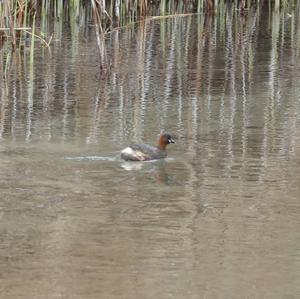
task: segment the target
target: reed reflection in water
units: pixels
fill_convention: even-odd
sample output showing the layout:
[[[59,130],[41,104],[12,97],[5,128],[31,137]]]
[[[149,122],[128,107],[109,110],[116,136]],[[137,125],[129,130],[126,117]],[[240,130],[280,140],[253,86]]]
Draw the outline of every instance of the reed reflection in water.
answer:
[[[142,22],[138,25],[112,33],[107,40],[107,49],[112,58],[111,76],[100,78],[93,29],[82,37],[67,27],[61,32],[61,40],[52,43],[51,54],[37,45],[34,51],[35,63],[29,60],[29,50],[17,51],[9,56],[1,49],[1,62],[10,64],[5,75],[1,79],[0,136],[0,185],[2,196],[0,203],[1,237],[0,258],[0,293],[3,298],[97,298],[101,297],[116,298],[244,298],[270,298],[299,297],[299,154],[300,150],[299,119],[300,81],[299,53],[300,45],[299,15],[280,12],[250,11],[243,18],[229,9],[215,18],[199,16]],[[176,146],[169,149],[169,157],[166,161],[129,165],[121,162],[116,151],[131,142],[141,140],[154,141],[161,128],[177,134]]]

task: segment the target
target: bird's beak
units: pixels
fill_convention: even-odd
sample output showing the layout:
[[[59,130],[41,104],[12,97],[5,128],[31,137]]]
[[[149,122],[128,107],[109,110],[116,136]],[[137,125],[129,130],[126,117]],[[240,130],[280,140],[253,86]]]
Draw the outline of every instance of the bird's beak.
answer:
[[[170,144],[171,143],[175,143],[175,142],[172,138],[168,140]]]

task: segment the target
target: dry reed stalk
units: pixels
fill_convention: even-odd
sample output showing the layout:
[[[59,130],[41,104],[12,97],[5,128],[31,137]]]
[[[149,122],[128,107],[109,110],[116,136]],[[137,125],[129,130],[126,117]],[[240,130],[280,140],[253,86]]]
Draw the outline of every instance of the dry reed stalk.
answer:
[[[96,0],[91,0],[93,15],[96,33],[97,43],[100,61],[100,70],[105,73],[108,69],[107,56],[105,45],[105,40],[101,17],[102,13],[106,12],[104,4],[105,4],[105,0],[100,2]]]

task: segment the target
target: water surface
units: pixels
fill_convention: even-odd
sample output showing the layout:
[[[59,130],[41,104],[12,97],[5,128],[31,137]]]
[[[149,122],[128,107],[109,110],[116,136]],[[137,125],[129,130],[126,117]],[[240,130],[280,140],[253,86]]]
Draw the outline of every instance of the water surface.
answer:
[[[29,50],[18,51],[12,55],[11,66],[6,78],[1,78],[0,117],[0,223],[0,298],[300,298],[300,222],[299,218],[300,170],[300,69],[299,65],[300,43],[297,16],[254,11],[242,18],[235,19],[231,14],[211,18],[199,16],[150,21],[115,32],[107,40],[107,47],[111,60],[110,76],[99,76],[99,61],[93,30],[77,36],[66,26],[60,37],[53,40],[50,53],[36,43],[34,65],[29,62]],[[161,130],[172,132],[176,137],[176,144],[169,146],[167,160],[148,163],[124,163],[117,152],[129,143],[139,141],[154,143]]]

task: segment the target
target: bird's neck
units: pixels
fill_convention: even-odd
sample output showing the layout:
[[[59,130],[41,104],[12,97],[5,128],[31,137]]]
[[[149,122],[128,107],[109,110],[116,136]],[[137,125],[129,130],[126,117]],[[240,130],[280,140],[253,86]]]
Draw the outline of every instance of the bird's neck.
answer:
[[[158,148],[163,151],[167,150],[166,149],[166,144],[163,140],[159,140],[158,144]]]

